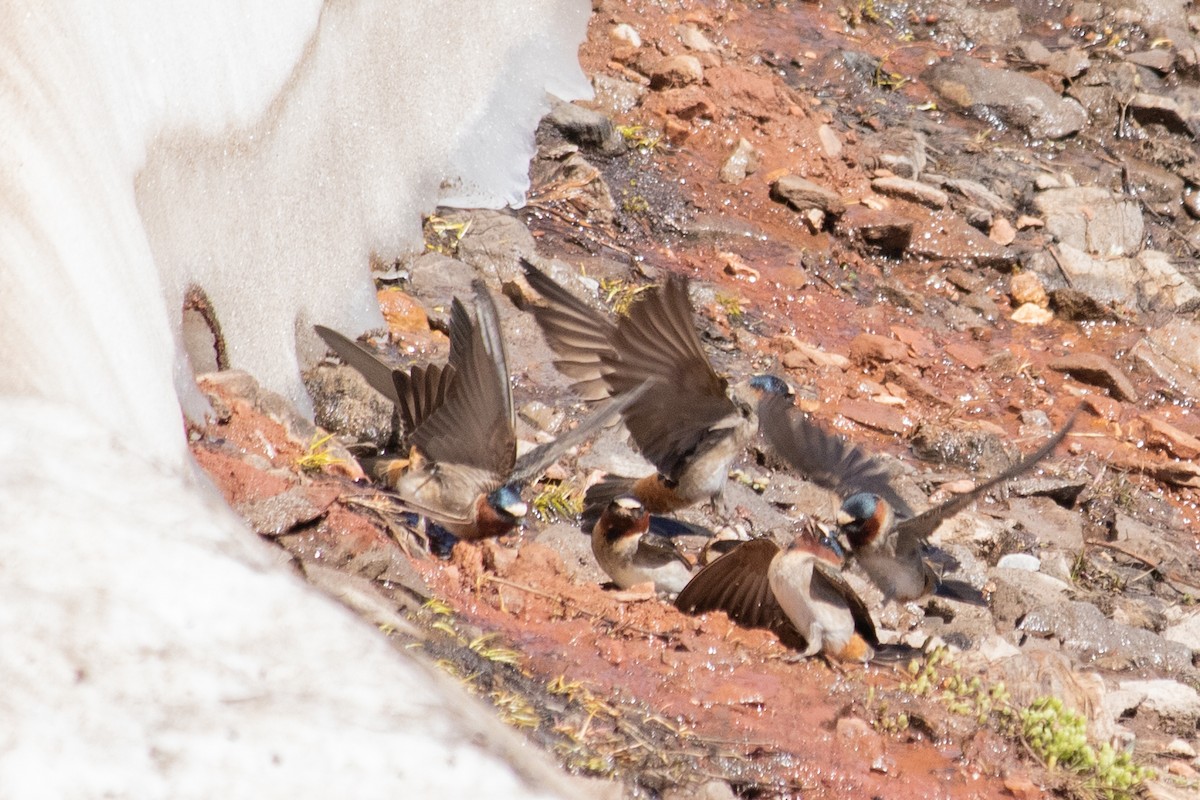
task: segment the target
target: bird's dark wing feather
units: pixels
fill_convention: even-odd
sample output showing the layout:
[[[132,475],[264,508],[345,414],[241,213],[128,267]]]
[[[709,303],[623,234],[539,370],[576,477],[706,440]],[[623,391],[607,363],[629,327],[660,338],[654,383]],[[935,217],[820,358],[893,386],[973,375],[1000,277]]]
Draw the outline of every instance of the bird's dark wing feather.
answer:
[[[594,401],[610,396],[610,388],[603,378],[604,370],[601,356],[613,354],[611,341],[617,326],[598,311],[581,301],[526,260],[521,262],[527,281],[543,298],[545,304],[533,307],[533,314],[549,345],[560,358],[554,365],[562,374],[573,382],[572,388],[583,400]]]
[[[515,426],[516,422],[508,364],[498,312],[493,297],[482,280],[477,279],[472,282],[475,300],[477,323],[481,334],[485,350],[494,363],[494,368],[498,375],[502,376],[503,394],[506,411],[510,426]]]
[[[398,406],[406,435],[410,435],[445,402],[456,373],[450,365],[432,365],[414,366],[407,372],[396,370],[393,374],[394,386],[398,400]]]
[[[768,573],[771,562],[780,548],[770,539],[755,539],[742,544],[699,571],[675,599],[676,606],[686,613],[699,613],[721,609],[733,620],[748,627],[762,627],[776,632],[781,636],[800,637],[778,603],[770,587]]]
[[[690,570],[693,566],[682,554],[671,539],[650,533],[645,533],[639,538],[637,552],[637,560],[640,564],[650,567],[664,566],[675,561],[680,562]]]
[[[978,486],[969,493],[958,495],[946,502],[915,517],[902,521],[894,527],[897,540],[897,554],[911,552],[919,548],[920,544],[932,534],[942,522],[965,508],[992,488],[1029,470],[1053,451],[1074,425],[1076,411],[1065,424],[1038,450],[1007,470]]]
[[[395,370],[362,345],[338,332],[324,326],[316,325],[313,329],[337,355],[346,364],[358,371],[374,389],[382,394],[396,405],[400,406],[400,399],[393,377]]]
[[[775,450],[805,478],[837,493],[843,498],[863,491],[880,496],[890,504],[898,519],[912,517],[913,511],[892,487],[887,470],[880,461],[841,437],[825,431],[794,406],[791,398],[768,392],[760,402],[758,412],[760,430]]]
[[[515,462],[516,439],[506,400],[508,377],[500,373],[498,364],[490,354],[479,326],[472,323],[461,303],[455,299],[451,316],[451,363],[457,370],[444,403],[413,432],[410,441],[427,459],[439,464],[456,464],[487,471],[502,480],[510,474]]]
[[[644,385],[611,399],[582,420],[575,428],[562,434],[552,441],[541,445],[526,453],[515,462],[509,482],[518,485],[522,484],[536,477],[559,458],[563,453],[585,441],[639,398],[647,391],[648,387]]]
[[[737,412],[737,408],[727,394],[727,382],[715,373],[704,352],[695,327],[694,314],[687,292],[686,280],[672,274],[663,285],[647,292],[618,323],[612,343],[615,354],[601,357],[609,372],[606,379],[614,392],[625,391],[648,380],[654,382],[652,389],[624,413],[625,423],[638,449],[665,475],[673,478],[684,460],[706,445],[709,437],[720,438],[728,433],[713,428]]]
[[[813,562],[812,592],[816,595],[821,592],[832,593],[844,600],[852,615],[857,633],[873,647],[879,647],[879,642],[873,620],[866,605],[849,584],[839,570],[817,558]]]

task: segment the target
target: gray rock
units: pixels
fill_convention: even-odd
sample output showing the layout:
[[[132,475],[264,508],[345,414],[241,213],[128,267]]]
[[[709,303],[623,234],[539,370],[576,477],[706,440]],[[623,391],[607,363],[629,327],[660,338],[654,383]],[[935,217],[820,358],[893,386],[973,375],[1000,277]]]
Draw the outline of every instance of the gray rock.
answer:
[[[397,416],[391,402],[369,386],[360,373],[350,367],[327,364],[319,364],[304,375],[305,386],[313,402],[316,423],[323,428],[371,445],[377,449],[382,449],[395,439],[397,432]]]
[[[1066,583],[1041,573],[1019,569],[995,567],[989,571],[989,580],[995,587],[990,597],[990,604],[995,618],[998,622],[1013,625],[1033,609],[1047,607],[1054,607],[1065,602],[1065,598],[1070,589]]]
[[[753,146],[744,138],[740,138],[736,146],[720,169],[719,178],[722,182],[733,184],[739,184],[750,174],[757,170],[760,156]]]
[[[1020,36],[1023,30],[1017,6],[995,7],[984,5],[968,0],[950,0],[940,4],[938,8],[940,17],[939,32],[945,27],[958,33],[964,43],[1006,44]]]
[[[1176,59],[1176,54],[1173,49],[1165,48],[1158,48],[1134,52],[1126,55],[1126,61],[1164,74],[1169,72],[1173,69]]]
[[[1009,569],[1036,572],[1040,569],[1041,563],[1039,558],[1030,554],[1024,553],[1010,553],[1001,557],[997,563],[997,569]]]
[[[545,119],[558,130],[570,141],[582,146],[594,148],[605,154],[613,155],[623,152],[626,148],[625,140],[610,118],[602,112],[586,108],[570,103],[558,103]]]
[[[1066,50],[1055,52],[1046,64],[1048,71],[1069,79],[1074,79],[1089,68],[1090,61],[1086,52],[1078,48],[1073,47]]]
[[[1175,87],[1170,96],[1140,92],[1133,97],[1129,106],[1130,112],[1137,121],[1143,125],[1160,125],[1170,131],[1194,137],[1200,135],[1200,104],[1195,96],[1182,87]]]
[[[1062,243],[1090,255],[1109,257],[1132,255],[1142,249],[1145,235],[1144,223],[1139,205],[1136,201],[1113,193],[1106,189],[1094,186],[1051,189],[1040,192],[1033,202],[1038,213],[1045,221],[1046,231]]]
[[[1082,552],[1084,541],[1082,522],[1080,515],[1063,508],[1049,498],[1042,497],[1010,498],[1006,516],[1014,521],[1019,523],[1043,545],[1073,554]]]
[[[1174,680],[1160,679],[1123,681],[1119,684],[1122,689],[1145,694],[1145,697],[1137,707],[1138,713],[1148,711],[1156,715],[1160,719],[1165,730],[1176,734],[1194,735],[1197,722],[1200,718],[1200,694],[1192,687]]]
[[[1030,637],[1056,640],[1064,651],[1072,654],[1084,663],[1112,669],[1155,668],[1178,674],[1190,672],[1192,667],[1191,652],[1186,646],[1166,640],[1150,631],[1117,623],[1109,619],[1093,604],[1076,601],[1060,602],[1054,605],[1035,608],[1028,612],[1017,627],[1018,631]]]
[[[1200,400],[1200,323],[1185,319],[1177,318],[1146,336],[1135,345],[1131,353],[1141,364],[1176,391],[1194,400]]]
[[[467,221],[471,223],[458,244],[457,259],[473,267],[492,289],[498,289],[502,284],[514,281],[520,274],[518,259],[523,258],[537,261],[537,248],[534,238],[523,222],[511,214],[502,212],[486,210],[474,210],[467,212],[454,212],[444,215],[450,221]]]
[[[949,102],[966,109],[985,119],[995,119],[1027,131],[1032,137],[1056,139],[1068,136],[1081,130],[1087,122],[1087,113],[1075,99],[1061,97],[1045,84],[1030,76],[1006,70],[988,68],[978,61],[961,56],[934,64],[923,76]]]
[[[1184,181],[1178,174],[1155,165],[1138,159],[1126,158],[1124,162],[1126,184],[1135,196],[1145,204],[1153,213],[1174,218],[1180,208],[1184,190]]]
[[[651,88],[656,90],[681,87],[699,83],[703,80],[703,66],[697,57],[690,55],[676,55],[663,58],[651,65],[648,71]]]
[[[869,249],[878,251],[886,255],[901,255],[911,244],[915,221],[891,212],[873,210],[859,204],[848,208],[835,224],[835,234],[854,242],[860,242]]]
[[[1163,638],[1183,644],[1191,649],[1194,653],[1200,650],[1200,612],[1193,612],[1177,623],[1165,629],[1162,633]]]
[[[947,192],[919,181],[894,176],[877,178],[872,181],[872,187],[877,193],[910,201],[936,209],[944,207],[949,200]]]
[[[607,75],[603,73],[598,73],[592,77],[592,83],[595,94],[594,103],[600,111],[611,116],[616,116],[627,113],[636,107],[646,93],[646,87],[638,83]]]
[[[686,48],[695,52],[714,54],[719,53],[719,49],[694,23],[686,23],[675,27],[675,33]]]
[[[578,523],[574,520],[561,520],[553,523],[538,525],[535,541],[552,549],[560,555],[567,572],[571,579],[580,583],[601,584],[608,582],[609,578],[596,561],[591,549],[590,537],[580,530]]]
[[[413,260],[409,265],[409,279],[413,296],[419,299],[431,319],[440,322],[443,326],[448,325],[450,308],[454,297],[470,298],[472,280],[478,276],[473,267],[459,260],[437,252],[426,252]]]
[[[835,192],[801,177],[789,174],[781,177],[771,185],[771,197],[778,202],[785,203],[795,210],[804,211],[815,208],[835,216],[842,214],[845,210],[845,205],[840,196]]]
[[[1175,266],[1167,253],[1155,250],[1143,250],[1136,258],[1140,271],[1138,290],[1144,306],[1153,309],[1161,309],[1184,313],[1189,313],[1200,308],[1200,290],[1193,281],[1181,273]]]
[[[1079,381],[1104,388],[1116,399],[1136,403],[1138,395],[1131,381],[1116,364],[1106,357],[1096,353],[1077,352],[1053,359],[1049,363],[1050,369],[1070,375]]]

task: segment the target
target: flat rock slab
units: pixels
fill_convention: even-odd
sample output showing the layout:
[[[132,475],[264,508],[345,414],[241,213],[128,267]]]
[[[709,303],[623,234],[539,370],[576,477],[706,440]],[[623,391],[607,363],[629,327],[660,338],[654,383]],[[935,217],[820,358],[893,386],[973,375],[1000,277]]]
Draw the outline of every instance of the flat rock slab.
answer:
[[[1138,201],[1121,196],[1101,187],[1083,187],[1055,188],[1042,191],[1034,199],[1034,207],[1045,222],[1046,231],[1060,242],[1091,255],[1106,257],[1129,256],[1141,250],[1145,234],[1144,222]]]
[[[1132,402],[1137,402],[1138,394],[1132,382],[1114,362],[1104,356],[1094,353],[1074,353],[1052,360],[1049,364],[1050,368],[1056,371],[1068,374],[1080,381],[1106,389],[1115,399]]]
[[[1087,122],[1087,113],[1077,101],[1062,97],[1041,81],[1021,73],[987,67],[974,59],[960,57],[935,64],[923,76],[945,99],[986,119],[997,118],[1006,124],[1021,128],[1036,138],[1063,138],[1081,130]]]

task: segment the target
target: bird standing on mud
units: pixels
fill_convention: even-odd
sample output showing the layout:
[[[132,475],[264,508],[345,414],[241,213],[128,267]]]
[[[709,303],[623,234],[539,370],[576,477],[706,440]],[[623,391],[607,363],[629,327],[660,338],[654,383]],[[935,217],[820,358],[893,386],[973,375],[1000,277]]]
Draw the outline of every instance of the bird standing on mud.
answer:
[[[649,533],[650,515],[639,501],[632,497],[618,497],[607,506],[594,525],[591,536],[592,549],[597,562],[619,588],[626,589],[641,583],[653,583],[657,592],[674,596],[680,592],[692,577],[693,566],[667,538]]]
[[[386,461],[380,475],[409,510],[434,521],[462,540],[504,535],[514,529],[527,511],[520,490],[572,446],[578,445],[614,417],[643,390],[639,387],[609,402],[568,433],[517,458],[515,419],[508,369],[495,304],[483,283],[474,281],[476,321],[456,297],[451,307],[449,364],[414,367],[407,371],[391,368],[359,344],[333,330],[316,325],[316,331],[343,360],[362,374],[373,388],[390,398],[400,411],[410,449],[408,458]]]
[[[840,437],[824,431],[785,398],[765,397],[758,409],[762,432],[777,452],[803,476],[845,498],[838,515],[839,533],[845,540],[850,553],[887,598],[905,602],[931,594],[983,605],[983,596],[966,582],[943,580],[925,558],[928,538],[941,524],[994,487],[1033,468],[1059,444],[1074,424],[1074,415],[1040,449],[1008,469],[971,490],[917,516],[896,493],[881,462]]]
[[[759,538],[741,544],[697,573],[676,599],[676,606],[688,614],[722,609],[737,623],[752,627],[765,627],[777,633],[784,642],[801,648],[801,658],[821,653],[830,660],[864,662],[874,659],[880,646],[872,618],[863,601],[846,581],[838,566],[840,559],[824,542],[814,523],[807,523],[785,550],[769,539]]]
[[[585,526],[618,497],[632,495],[651,513],[669,513],[707,500],[716,508],[723,507],[723,493],[730,465],[759,429],[754,407],[762,393],[789,393],[786,383],[774,376],[761,375],[731,389],[726,379],[717,375],[705,354],[695,328],[694,313],[683,277],[670,274],[663,285],[649,289],[630,311],[615,322],[578,299],[527,261],[521,262],[529,284],[542,296],[544,304],[533,308],[533,314],[558,359],[554,364],[583,399],[593,401],[617,395],[649,382],[647,392],[624,409],[621,415],[636,447],[656,468],[656,472],[640,478],[611,476],[589,489],[585,502]]]

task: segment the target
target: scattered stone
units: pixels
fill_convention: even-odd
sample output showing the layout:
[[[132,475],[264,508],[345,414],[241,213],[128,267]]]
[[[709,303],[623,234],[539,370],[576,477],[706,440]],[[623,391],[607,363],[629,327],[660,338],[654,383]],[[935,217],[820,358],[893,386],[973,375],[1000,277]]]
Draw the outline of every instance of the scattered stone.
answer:
[[[1129,378],[1125,375],[1117,365],[1107,358],[1095,353],[1075,353],[1051,360],[1048,366],[1055,371],[1066,373],[1078,380],[1106,389],[1115,399],[1132,402],[1136,402],[1138,397],[1136,390]]]
[[[797,212],[815,208],[835,216],[841,215],[847,208],[838,193],[795,175],[788,174],[781,177],[771,184],[771,196],[773,200],[786,204]]]
[[[521,258],[539,261],[536,243],[527,226],[511,213],[487,210],[473,210],[468,212],[455,212],[444,215],[449,223],[470,222],[458,243],[457,259],[471,266],[479,277],[483,277],[493,290],[499,291],[501,285],[523,279],[518,265]],[[469,282],[456,289],[460,294]]]
[[[1021,73],[987,67],[977,60],[963,56],[937,62],[922,75],[935,90],[950,102],[987,119],[994,117],[1007,124],[1022,128],[1036,138],[1060,139],[1077,132],[1087,124],[1087,113],[1075,99],[1061,97],[1040,80]]]
[[[637,82],[599,73],[592,77],[592,84],[595,94],[594,105],[601,111],[613,117],[628,113],[640,103],[647,91],[645,86]]]
[[[1013,321],[1022,324],[1037,326],[1049,324],[1054,318],[1054,313],[1048,309],[1033,303],[1025,303],[1018,307],[1009,318]]]
[[[1015,240],[1017,231],[1009,221],[1003,217],[998,217],[993,220],[988,233],[989,238],[994,242],[1002,247],[1010,245]]]
[[[1044,308],[1049,308],[1049,298],[1041,278],[1034,272],[1025,271],[1016,273],[1010,280],[1009,291],[1014,301],[1020,304],[1031,304]]]
[[[1176,642],[1170,642],[1147,630],[1135,628],[1112,621],[1092,604],[1078,601],[1061,601],[1052,606],[1036,608],[1029,611],[1017,626],[1017,630],[1030,636],[1057,640],[1063,650],[1073,654],[1084,662],[1108,669],[1151,668],[1163,669],[1173,674],[1183,674],[1191,671],[1191,650]]]
[[[1143,125],[1159,124],[1172,132],[1193,137],[1200,135],[1200,120],[1195,109],[1184,103],[1181,98],[1154,94],[1146,92],[1139,92],[1133,98],[1128,108],[1136,120]]]
[[[887,255],[898,256],[907,250],[912,240],[915,222],[892,212],[871,209],[860,205],[853,205],[848,207],[835,224],[835,234],[852,241],[860,241],[869,248]]]
[[[1192,612],[1179,622],[1163,630],[1162,636],[1166,639],[1184,644],[1194,652],[1200,652],[1200,612]]]
[[[636,48],[641,47],[642,41],[640,34],[630,25],[626,23],[621,23],[614,26],[610,31],[610,35],[615,41],[623,42]]]
[[[1184,180],[1176,173],[1142,160],[1129,158],[1124,161],[1124,181],[1129,190],[1153,213],[1172,218],[1176,216],[1181,205],[1184,191]]]
[[[851,359],[860,363],[896,361],[905,359],[908,355],[908,346],[903,343],[889,337],[867,333],[861,333],[854,337],[849,344],[849,354]]]
[[[904,413],[892,407],[868,401],[844,399],[837,406],[838,413],[855,422],[874,429],[896,434],[907,434],[913,424]]]
[[[1071,554],[1082,552],[1084,545],[1083,523],[1079,514],[1063,508],[1048,497],[1027,497],[1009,499],[1006,517],[1019,524],[1034,537],[1041,545],[1052,547]]]
[[[281,536],[298,527],[312,522],[325,514],[338,496],[338,490],[328,487],[320,491],[301,486],[297,486],[274,496],[238,504],[235,509],[258,535],[270,537]]]
[[[323,428],[371,445],[379,451],[393,441],[397,432],[395,408],[389,401],[371,387],[357,370],[350,367],[330,364],[319,364],[304,375],[305,386],[313,402],[316,423]]]
[[[946,345],[945,352],[952,357],[973,371],[980,369],[987,362],[987,356],[983,351],[973,345],[959,342]]]
[[[840,369],[844,369],[850,365],[850,359],[837,353],[828,352],[814,345],[809,344],[790,337],[791,350],[785,352],[781,359],[784,366],[788,368],[795,369],[810,365],[834,367]]]
[[[554,433],[561,428],[566,418],[566,413],[562,408],[548,405],[540,400],[532,400],[520,407],[519,412],[520,417],[537,430],[547,433]]]
[[[706,54],[719,54],[719,49],[694,23],[686,23],[676,27],[675,32],[684,46],[693,51]]]
[[[826,155],[831,158],[839,158],[844,148],[841,140],[831,126],[827,124],[823,124],[819,126],[817,133],[818,139]]]
[[[1186,460],[1192,460],[1200,458],[1200,439],[1185,432],[1165,421],[1149,415],[1141,415],[1140,420],[1143,426],[1143,436],[1148,445],[1162,448],[1174,457]]]
[[[885,372],[886,380],[897,385],[910,395],[920,400],[946,406],[952,405],[932,383],[924,379],[915,368],[907,364],[899,362],[894,362],[887,365]]]
[[[1166,755],[1177,758],[1190,759],[1196,758],[1197,752],[1193,746],[1185,739],[1177,738],[1168,743],[1164,751]]]
[[[1044,228],[1045,222],[1040,218],[1025,214],[1021,214],[1017,219],[1015,224],[1018,230],[1024,230],[1032,228]]]
[[[1000,569],[1009,569],[1033,572],[1039,571],[1041,564],[1040,559],[1033,555],[1025,553],[1010,553],[1001,557],[995,566]]]
[[[912,255],[926,259],[973,263],[984,268],[1003,268],[1012,261],[1012,255],[981,232],[969,225],[958,215],[944,211],[914,223],[912,238],[908,249]]]
[[[1015,478],[1006,484],[1006,492],[1012,497],[1048,497],[1064,508],[1072,507],[1083,490],[1091,483],[1091,479],[1075,478],[1057,478],[1045,476],[1027,476]]]
[[[1048,71],[1061,76],[1069,80],[1077,77],[1089,68],[1090,62],[1087,53],[1079,48],[1074,47],[1066,50],[1055,52],[1046,64]]]
[[[881,194],[906,200],[937,209],[943,208],[949,202],[949,197],[945,191],[921,182],[900,177],[879,177],[872,181],[872,189]]]
[[[672,88],[680,88],[701,83],[704,77],[704,69],[699,59],[691,55],[676,55],[666,57],[656,62],[649,70],[647,74],[650,79],[650,85],[652,90],[660,90]]]
[[[1197,721],[1200,717],[1200,694],[1192,687],[1174,680],[1161,679],[1121,681],[1119,685],[1122,689],[1145,693],[1145,698],[1137,707],[1138,711],[1149,711],[1157,715],[1163,723],[1165,730],[1181,734],[1194,734]]]
[[[1153,331],[1135,345],[1130,355],[1175,390],[1194,400],[1200,400],[1200,323],[1178,317],[1163,327]]]
[[[1061,243],[1084,253],[1108,258],[1133,255],[1142,248],[1145,235],[1144,222],[1138,202],[1113,193],[1101,187],[1072,187],[1041,191],[1034,199],[1034,204],[1045,221],[1046,230]]]
[[[1127,54],[1125,60],[1131,63],[1165,74],[1172,71],[1177,56],[1173,50],[1165,48],[1156,48]]]
[[[756,171],[759,165],[760,155],[750,143],[744,138],[740,138],[735,148],[721,168],[718,178],[723,182],[738,185],[750,174]]]
[[[923,422],[915,431],[910,443],[914,454],[920,459],[953,466],[972,471],[993,474],[1001,472],[1015,462],[1007,450],[1001,437],[995,433],[975,428],[963,429],[959,427]]]
[[[572,103],[558,103],[545,119],[558,130],[570,141],[583,147],[594,148],[607,155],[614,155],[625,151],[626,147],[625,139],[607,115],[598,111],[581,107]]]
[[[1141,271],[1137,285],[1138,292],[1144,306],[1153,309],[1165,308],[1166,310],[1187,313],[1200,309],[1200,289],[1177,269],[1167,253],[1155,250],[1144,250],[1135,258]]]
[[[1081,291],[1071,288],[1061,288],[1050,291],[1050,299],[1051,307],[1055,313],[1065,319],[1075,321],[1114,321],[1122,317],[1114,309],[1111,302],[1105,303]]]

